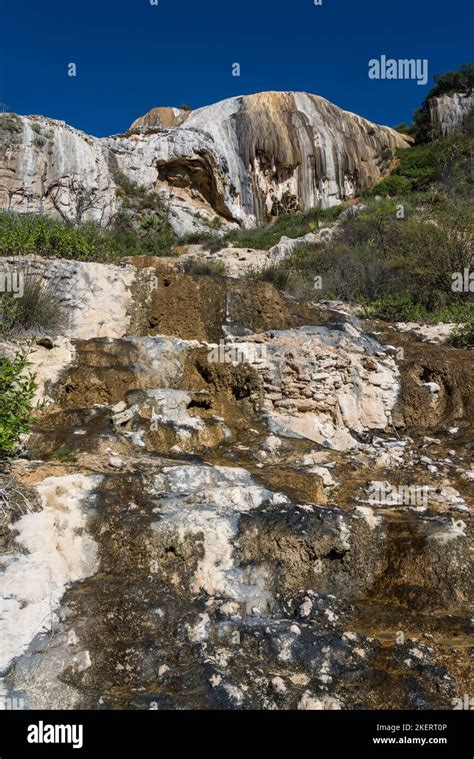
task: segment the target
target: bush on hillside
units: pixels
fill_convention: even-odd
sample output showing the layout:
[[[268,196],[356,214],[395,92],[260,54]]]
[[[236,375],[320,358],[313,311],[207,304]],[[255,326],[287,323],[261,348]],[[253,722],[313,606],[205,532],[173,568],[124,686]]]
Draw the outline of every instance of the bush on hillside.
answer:
[[[336,220],[344,208],[343,204],[326,209],[316,208],[303,212],[289,213],[283,214],[267,225],[249,229],[235,229],[230,231],[224,236],[216,236],[209,232],[197,232],[185,237],[182,242],[186,244],[204,244],[212,251],[218,250],[228,246],[259,249],[268,249],[278,243],[283,236],[294,238],[300,237],[310,232],[317,230],[319,225],[329,224]]]
[[[28,361],[29,348],[21,348],[13,358],[0,357],[0,455],[4,456],[12,454],[18,446],[22,434],[29,432],[33,421],[34,409],[32,403],[37,386],[34,374],[26,370],[30,365]]]
[[[466,198],[474,194],[474,182],[471,167],[471,138],[461,130],[447,137],[438,139],[434,142],[416,145],[410,148],[397,151],[397,165],[392,174],[385,178],[364,195],[370,197],[377,195],[394,197],[414,192],[425,192],[431,188],[435,187],[452,197]]]
[[[462,320],[473,307],[473,299],[469,293],[454,293],[452,289],[452,275],[474,265],[474,211],[471,205],[445,203],[431,212],[407,205],[405,220],[396,217],[397,202],[384,200],[371,204],[365,212],[344,219],[337,237],[323,245],[300,245],[288,260],[267,269],[257,276],[292,294],[315,299],[338,299],[363,305],[367,314],[390,320],[416,320],[442,314],[450,320],[455,312],[457,320]],[[323,282],[320,290],[318,277]]]

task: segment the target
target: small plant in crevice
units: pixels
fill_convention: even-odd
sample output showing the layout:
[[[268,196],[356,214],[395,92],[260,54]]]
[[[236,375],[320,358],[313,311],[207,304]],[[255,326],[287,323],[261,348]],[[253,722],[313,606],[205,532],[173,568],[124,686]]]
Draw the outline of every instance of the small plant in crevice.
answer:
[[[51,459],[66,463],[68,462],[72,462],[76,461],[76,457],[74,453],[66,448],[59,448],[51,454]]]
[[[184,265],[183,269],[185,274],[216,277],[226,275],[226,270],[225,263],[222,261],[195,259],[189,259]]]
[[[0,293],[0,334],[8,338],[40,336],[46,334],[56,334],[62,331],[68,322],[67,311],[63,301],[64,293],[60,281],[53,278],[45,279],[40,274],[32,273],[26,268],[20,271],[23,278],[23,291],[20,297],[10,292]]]

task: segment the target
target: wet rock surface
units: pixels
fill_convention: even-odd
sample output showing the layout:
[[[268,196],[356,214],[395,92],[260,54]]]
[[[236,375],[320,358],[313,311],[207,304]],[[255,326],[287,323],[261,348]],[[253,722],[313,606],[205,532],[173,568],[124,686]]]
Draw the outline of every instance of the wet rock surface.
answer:
[[[343,311],[290,301],[268,285],[248,284],[235,278],[193,277],[171,271],[144,303],[133,281],[128,292],[123,331],[84,335],[80,323],[89,323],[90,313],[77,314],[76,331],[34,348],[32,359],[47,401],[21,455],[2,470],[1,554],[2,602],[0,617],[2,692],[23,697],[28,708],[143,709],[448,709],[469,690],[472,551],[470,512],[474,491],[472,381],[472,352],[418,341],[412,335],[378,324],[363,323]]]

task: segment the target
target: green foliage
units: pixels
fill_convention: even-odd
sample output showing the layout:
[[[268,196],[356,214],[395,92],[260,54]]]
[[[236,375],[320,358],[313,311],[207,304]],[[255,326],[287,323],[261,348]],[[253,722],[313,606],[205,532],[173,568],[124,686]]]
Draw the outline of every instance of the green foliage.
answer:
[[[168,210],[159,193],[149,190],[144,186],[134,182],[121,172],[116,171],[114,177],[117,187],[117,193],[122,203],[122,209],[116,216],[113,222],[111,233],[115,236],[116,241],[126,246],[128,255],[142,254],[151,255],[169,255],[171,249],[177,244],[177,237],[168,220]]]
[[[181,104],[179,108],[181,109],[179,110],[188,111],[188,112],[192,111],[192,109],[188,104],[184,103],[185,104]]]
[[[433,77],[436,83],[435,87],[431,89],[426,98],[438,97],[443,94],[464,93],[470,93],[474,88],[474,64],[466,63],[459,66],[458,71],[449,71],[443,74],[437,74]]]
[[[30,430],[33,419],[34,410],[32,402],[37,386],[34,375],[29,371],[24,371],[31,365],[28,361],[29,348],[21,348],[12,359],[4,356],[0,358],[0,455],[12,454],[18,445],[20,436]]]
[[[471,141],[468,135],[458,132],[448,137],[439,139],[433,142],[416,145],[410,148],[397,151],[398,164],[391,175],[385,178],[373,188],[364,195],[368,197],[379,195],[392,197],[405,195],[414,191],[423,192],[434,186],[452,196],[467,197],[474,193],[474,183],[471,168]]]
[[[383,197],[403,196],[411,192],[414,184],[413,180],[398,174],[392,174],[384,179],[368,192],[364,195],[368,197],[379,195]]]
[[[466,322],[458,326],[454,331],[449,342],[456,347],[465,348],[474,346],[474,314],[471,313]]]
[[[182,240],[184,244],[206,244],[212,252],[228,246],[261,249],[268,249],[279,242],[283,235],[294,239],[316,230],[320,224],[331,223],[337,218],[345,206],[336,206],[326,209],[317,208],[302,212],[282,214],[271,224],[250,229],[237,229],[229,231],[225,236],[216,237],[208,232],[190,234]]]
[[[106,231],[91,223],[87,223],[77,227],[68,225],[61,221],[34,214],[18,214],[7,212],[0,212],[0,255],[7,256],[17,256],[36,255],[40,256],[70,259],[100,261],[112,261],[126,254],[126,249],[120,250],[114,234]]]
[[[287,262],[285,261],[279,263],[270,265],[259,271],[252,270],[249,273],[247,278],[257,280],[268,282],[278,289],[286,291],[288,288],[292,272]]]
[[[65,463],[69,462],[73,462],[77,459],[74,453],[66,448],[59,448],[51,454],[51,458]]]
[[[402,134],[411,136],[413,133],[413,125],[410,125],[406,123],[402,123],[392,128],[394,128],[396,132],[398,132]]]
[[[18,214],[0,211],[0,256],[21,256],[34,255],[83,261],[116,262],[125,256],[146,254],[153,255],[171,255],[177,240],[176,235],[168,224],[159,219],[152,223],[142,219],[137,229],[132,226],[128,217],[122,223],[118,217],[115,227],[107,230],[92,222],[87,222],[77,226],[66,224],[62,221],[35,214]],[[150,224],[154,226],[150,232]]]
[[[418,205],[412,200],[405,203],[405,219],[397,218],[398,201],[383,200],[371,203],[365,212],[344,219],[338,235],[326,244],[299,246],[288,260],[255,275],[296,296],[318,299],[338,299],[363,305],[366,314],[384,319],[416,321],[423,318],[463,321],[472,310],[473,300],[469,293],[461,294],[452,292],[452,274],[474,264],[474,210],[472,205],[460,202],[452,203],[445,199],[436,205],[429,197],[421,196],[422,202]],[[316,277],[321,277],[323,289],[315,289]]]

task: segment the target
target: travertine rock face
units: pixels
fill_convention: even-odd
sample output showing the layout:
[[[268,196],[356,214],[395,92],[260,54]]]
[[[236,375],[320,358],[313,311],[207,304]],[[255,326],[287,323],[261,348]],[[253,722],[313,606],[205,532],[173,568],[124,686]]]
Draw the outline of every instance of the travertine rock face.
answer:
[[[26,260],[20,257],[1,258],[1,267],[3,271],[18,271],[24,275],[26,281],[31,277],[35,281],[42,280],[43,286],[48,287],[52,297],[60,303],[64,311],[64,315],[60,329],[67,337],[86,339],[98,337],[121,337],[126,333],[130,323],[130,311],[132,300],[131,289],[135,282],[136,270],[130,266],[119,266],[61,259],[47,259],[39,257],[30,257]],[[145,303],[150,293],[142,290],[141,295]]]
[[[134,121],[131,126],[132,129],[144,126],[149,127],[170,128],[180,126],[186,119],[189,115],[190,111],[171,107],[160,107],[156,108],[152,108],[148,113]]]
[[[410,334],[376,333],[376,324],[359,320],[335,303],[316,309],[285,298],[267,283],[244,282],[218,277],[162,274],[151,266],[102,266],[80,262],[29,259],[28,269],[46,280],[56,278],[70,317],[66,334],[45,336],[31,348],[30,360],[42,401],[34,428],[0,479],[0,708],[53,709],[325,709],[451,709],[469,692],[471,665],[467,635],[470,619],[472,532],[470,514],[474,484],[472,464],[473,397],[469,351],[413,341]],[[17,352],[18,342],[0,342],[0,358]]]
[[[134,181],[163,193],[169,203],[170,221],[178,233],[190,232],[219,216],[224,225],[253,226],[283,212],[317,206],[327,207],[352,197],[379,180],[388,170],[394,148],[409,146],[408,139],[389,128],[376,125],[356,115],[344,111],[318,96],[303,93],[269,92],[249,96],[237,97],[191,112],[168,108],[154,109],[133,123],[128,134],[101,139],[90,136],[63,123],[40,117],[19,117],[6,113],[0,117],[0,202],[2,207],[21,212],[44,212],[72,221],[93,219],[107,225],[120,207],[114,176],[118,169]]]
[[[264,390],[264,407],[267,413],[270,426],[276,433],[300,436],[337,450],[348,450],[358,446],[354,435],[368,430],[385,429],[392,423],[392,413],[400,390],[399,373],[393,358],[383,352],[380,345],[363,335],[358,326],[348,321],[335,325],[333,330],[323,327],[307,327],[239,339],[247,351],[256,341],[260,343],[265,360],[256,368],[263,374]]]
[[[438,97],[431,98],[428,102],[430,121],[431,134],[432,138],[448,135],[461,125],[464,118],[467,114],[474,106],[474,94],[469,95],[460,93],[456,93],[452,95],[442,95]]]

